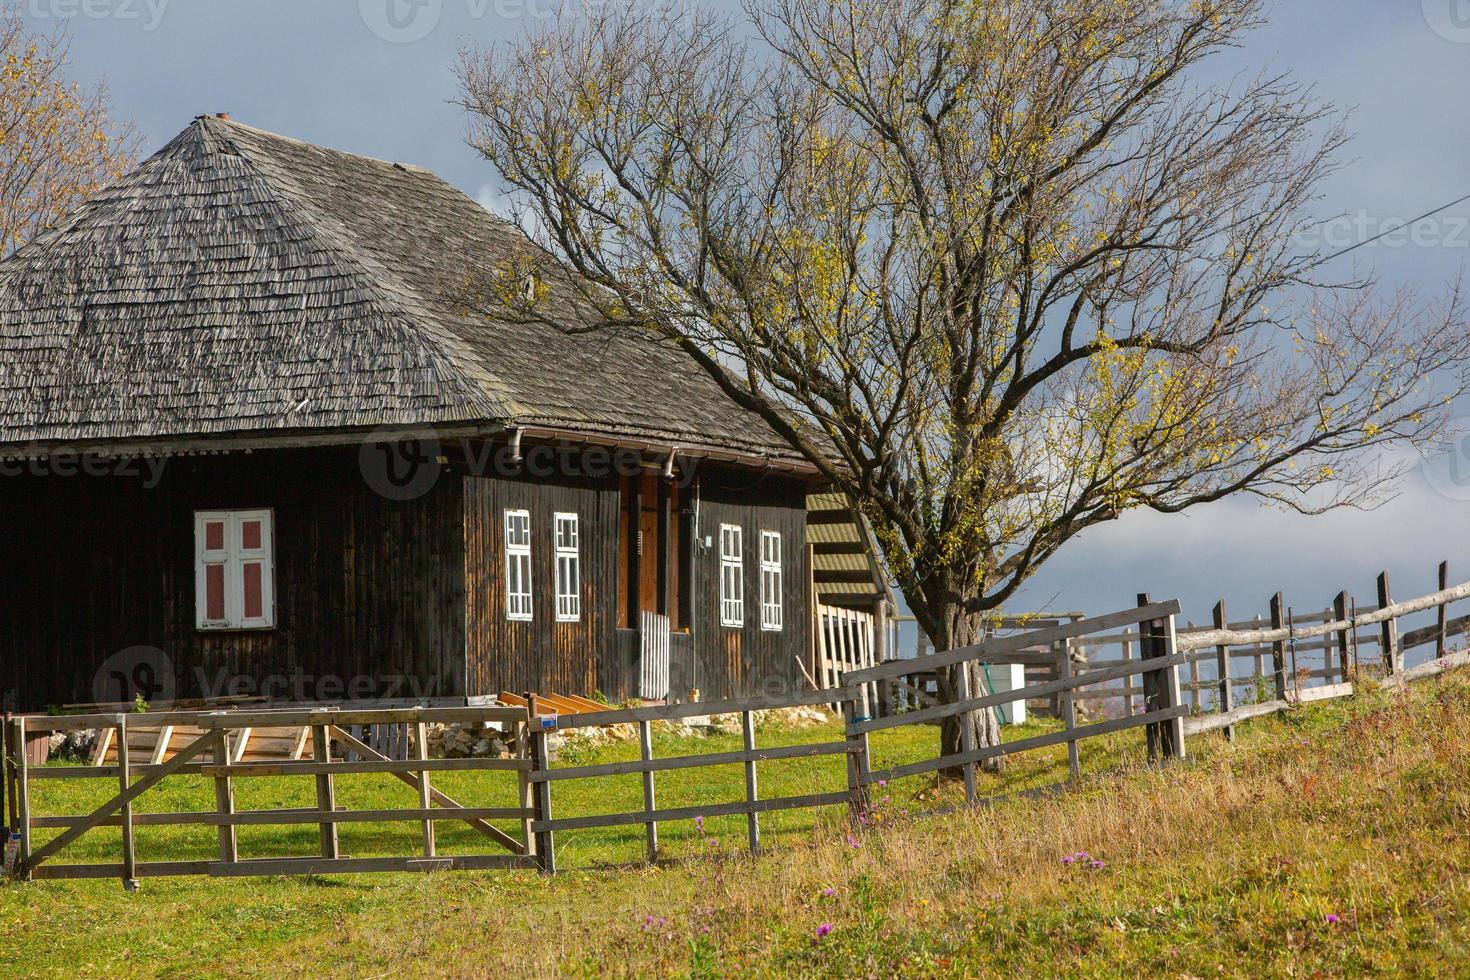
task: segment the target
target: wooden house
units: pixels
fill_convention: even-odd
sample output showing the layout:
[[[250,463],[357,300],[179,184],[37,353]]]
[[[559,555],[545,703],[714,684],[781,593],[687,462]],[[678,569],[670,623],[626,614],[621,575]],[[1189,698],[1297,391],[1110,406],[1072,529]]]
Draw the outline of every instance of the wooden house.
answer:
[[[522,241],[518,232],[425,170],[325,149],[216,117],[201,117],[127,177],[0,265],[0,689],[10,710],[92,701],[252,695],[302,701],[400,697],[478,699],[504,690],[706,699],[803,686],[814,669],[815,590],[840,584],[846,607],[870,612],[888,601],[880,578],[846,566],[877,567],[861,525],[827,499],[821,526],[849,528],[827,545],[808,543],[808,501],[823,489],[814,469],[761,420],[736,406],[683,354],[642,337],[569,333],[470,314],[461,300],[468,275],[497,267]],[[569,282],[548,282],[547,301],[572,308]],[[818,549],[847,564],[819,572]]]

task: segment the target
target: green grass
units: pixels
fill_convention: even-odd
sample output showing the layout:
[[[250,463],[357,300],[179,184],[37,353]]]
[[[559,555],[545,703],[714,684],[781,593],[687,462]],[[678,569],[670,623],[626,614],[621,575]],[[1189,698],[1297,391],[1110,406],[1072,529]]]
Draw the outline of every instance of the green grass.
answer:
[[[464,975],[569,973],[915,975],[1163,973],[1194,976],[1393,971],[1458,974],[1467,968],[1470,854],[1470,687],[1460,680],[1423,685],[1406,698],[1376,692],[1245,725],[1235,747],[1212,735],[1190,740],[1191,763],[1160,770],[1142,766],[1142,734],[1134,731],[1084,745],[1085,779],[1069,792],[943,816],[920,816],[922,809],[955,802],[956,788],[915,779],[885,787],[878,805],[884,821],[851,839],[840,809],[764,815],[766,857],[744,857],[744,818],[709,820],[701,837],[689,823],[661,826],[668,861],[655,869],[634,864],[643,854],[642,828],[559,834],[557,879],[519,872],[250,879],[145,879],[140,895],[126,896],[116,881],[40,882],[0,887],[0,972],[9,975]],[[660,806],[738,799],[744,790],[740,767],[659,774]],[[557,816],[638,808],[640,778],[554,785]],[[842,787],[841,759],[762,764],[762,796],[797,795]],[[139,828],[139,859],[213,857],[213,829]],[[981,780],[988,795],[1047,785],[1065,776],[1065,753],[1059,749],[1029,754],[1003,775]],[[342,828],[344,853],[414,853],[416,823]],[[416,794],[379,776],[339,777],[338,801],[355,807],[416,806]],[[316,828],[242,828],[244,857],[310,853],[316,847]],[[237,781],[240,808],[310,804],[314,784],[298,779]],[[918,726],[874,737],[875,766],[933,755],[937,729]],[[111,787],[54,780],[36,801],[38,812],[77,812],[104,799]],[[465,805],[510,803],[514,787],[458,772],[434,778]],[[181,778],[150,799],[149,810],[209,808],[213,789]],[[737,737],[658,740],[657,754],[733,750]],[[116,830],[79,841],[72,860],[116,860]],[[440,846],[451,854],[483,851],[478,834],[440,823]],[[835,729],[761,733],[761,745],[831,740]],[[624,744],[564,758],[563,764],[632,758],[637,746]],[[1061,864],[1061,857],[1083,849],[1107,862],[1099,871]],[[1014,739],[1047,730],[1034,724],[1007,732]]]

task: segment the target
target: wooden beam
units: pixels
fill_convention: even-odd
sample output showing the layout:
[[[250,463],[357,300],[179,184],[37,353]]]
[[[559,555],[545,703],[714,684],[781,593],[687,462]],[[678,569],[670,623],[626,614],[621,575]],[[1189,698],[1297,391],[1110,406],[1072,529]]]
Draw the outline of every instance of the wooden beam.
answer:
[[[858,522],[850,510],[815,510],[807,512],[807,526],[854,525]]]

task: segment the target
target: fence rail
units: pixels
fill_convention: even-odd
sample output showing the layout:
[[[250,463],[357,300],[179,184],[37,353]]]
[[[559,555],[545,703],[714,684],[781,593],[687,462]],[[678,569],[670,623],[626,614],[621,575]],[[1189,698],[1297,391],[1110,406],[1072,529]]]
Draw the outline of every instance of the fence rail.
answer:
[[[1301,627],[1277,599],[1270,628],[1228,623],[1222,602],[1213,629],[1176,629],[1179,602],[1141,600],[1136,608],[986,639],[964,648],[843,672],[831,688],[785,695],[690,704],[650,705],[558,717],[532,694],[523,707],[316,708],[15,717],[4,728],[5,785],[20,843],[19,874],[35,879],[120,877],[130,889],[145,876],[289,874],[528,867],[555,874],[558,832],[642,825],[650,861],[660,856],[659,825],[722,816],[745,816],[750,851],[761,850],[761,814],[787,810],[844,806],[857,815],[867,811],[870,787],[883,781],[944,771],[962,775],[967,803],[978,802],[976,766],[993,759],[1065,745],[1070,777],[1080,774],[1080,747],[1089,740],[1143,728],[1151,761],[1185,757],[1185,738],[1306,703],[1354,693],[1349,643],[1360,626],[1378,626],[1386,650],[1445,638],[1452,623],[1445,607],[1470,595],[1470,583],[1401,603],[1386,601],[1361,614],[1341,595],[1333,613],[1316,614]],[[842,741],[759,747],[755,717],[761,710],[838,703],[845,719]],[[739,716],[744,745],[741,750],[654,757],[652,724],[718,714]],[[114,731],[117,764],[36,768],[28,764],[25,745],[32,734],[105,727]],[[616,763],[556,766],[549,743],[554,732],[634,724],[640,736],[640,758]],[[974,714],[1042,697],[1052,699],[1062,713],[1062,729],[997,745],[976,745]],[[514,758],[429,759],[426,732],[428,723],[495,724],[514,732]],[[719,766],[742,766],[744,798],[670,807],[658,805],[657,774]],[[132,841],[135,826],[200,825],[218,830],[218,856],[210,860],[138,862]],[[558,788],[579,780],[637,776],[642,785],[642,807],[617,813],[561,815],[554,810]],[[869,739],[878,732],[959,719],[959,741],[930,758],[874,767]],[[760,792],[760,766],[796,759],[841,759],[845,789],[766,799]],[[418,822],[421,854],[396,857],[350,857],[342,855],[336,833],[340,825]],[[33,783],[54,779],[115,780],[117,793],[87,814],[34,814],[29,800]],[[869,697],[874,684],[919,672],[948,677],[953,697],[902,714],[872,716]],[[240,826],[314,826],[320,829],[319,855],[242,859],[235,836]],[[235,806],[235,780],[264,776],[311,778],[316,786],[316,806],[242,811]],[[416,806],[351,810],[336,804],[337,776],[388,774],[416,791]],[[514,775],[517,806],[463,806],[432,783],[442,771]],[[241,761],[234,749],[245,731],[290,726],[310,729],[313,755],[293,761]],[[134,804],[168,778],[191,774],[214,785],[215,806],[198,812],[134,813]],[[1052,664],[1056,677],[1013,690],[970,691],[972,667],[992,664]],[[173,756],[135,765],[129,757],[128,725],[172,723],[195,734],[175,739]],[[1275,698],[1235,706],[1229,664],[1239,657],[1271,662]],[[122,828],[119,861],[65,864],[57,860],[70,845],[100,826]],[[1286,657],[1317,636],[1330,662],[1318,675],[1339,682],[1310,688],[1286,684]],[[496,853],[444,856],[437,852],[435,824],[465,822],[496,848]],[[390,759],[349,728],[403,724],[410,732],[411,759]],[[1468,652],[1407,670],[1390,668],[1386,683],[1405,684],[1470,662]],[[1131,709],[1116,719],[1089,720],[1079,717],[1077,706],[1090,698],[1125,696]],[[1124,656],[1076,670],[1073,648],[1124,642]],[[1398,635],[1398,617],[1431,608],[1440,610],[1435,630]],[[1225,666],[1222,681],[1180,676],[1210,658]],[[1202,713],[1198,695],[1213,686],[1220,692],[1215,712]],[[514,822],[520,835],[507,834],[490,821]],[[61,831],[38,844],[36,830]]]

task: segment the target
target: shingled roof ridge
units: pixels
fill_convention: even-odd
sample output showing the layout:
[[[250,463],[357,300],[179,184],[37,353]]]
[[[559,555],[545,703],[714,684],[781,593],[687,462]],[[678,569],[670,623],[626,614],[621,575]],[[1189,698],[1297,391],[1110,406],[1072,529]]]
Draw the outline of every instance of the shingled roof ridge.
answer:
[[[360,280],[388,320],[409,325],[403,335],[435,355],[432,359],[444,364],[448,377],[472,407],[468,417],[509,422],[527,413],[510,398],[508,387],[450,331],[441,327],[429,303],[391,271],[358,246],[352,231],[327,213],[311,206],[310,195],[293,180],[290,172],[262,162],[229,133],[236,126],[266,140],[280,141],[316,152],[343,156],[380,166],[397,167],[433,177],[431,171],[308,143],[235,121],[214,116],[200,116],[182,136],[194,132],[207,148],[222,143],[247,166],[249,172],[274,191],[273,199],[320,247],[341,259],[344,273]]]

